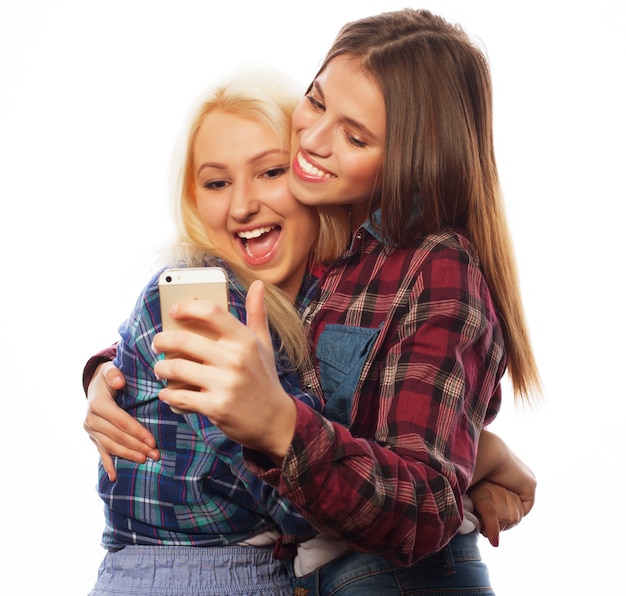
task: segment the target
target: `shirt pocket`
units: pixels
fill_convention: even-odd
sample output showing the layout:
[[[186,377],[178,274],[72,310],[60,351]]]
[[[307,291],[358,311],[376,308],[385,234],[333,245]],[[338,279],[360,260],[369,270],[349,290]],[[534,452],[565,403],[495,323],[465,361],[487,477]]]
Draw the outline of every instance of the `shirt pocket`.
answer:
[[[316,350],[316,357],[319,363],[320,375],[320,381],[326,400],[324,411],[325,418],[350,428],[352,405],[356,388],[362,370],[372,346],[381,328],[371,328],[355,327],[333,324],[325,327],[318,340]]]

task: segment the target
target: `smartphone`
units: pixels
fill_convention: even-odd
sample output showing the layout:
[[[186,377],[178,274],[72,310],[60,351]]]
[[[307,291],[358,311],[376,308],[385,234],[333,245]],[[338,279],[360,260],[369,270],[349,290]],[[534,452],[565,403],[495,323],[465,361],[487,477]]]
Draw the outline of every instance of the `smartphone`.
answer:
[[[212,339],[212,335],[201,322],[193,321],[177,321],[168,314],[172,306],[182,301],[189,300],[206,300],[214,302],[228,310],[228,300],[227,279],[225,271],[218,267],[203,267],[201,268],[172,268],[164,270],[159,277],[158,284],[162,323],[162,327],[164,331],[175,329],[185,329]],[[176,381],[168,381],[168,386],[172,388],[184,388],[185,385]],[[180,414],[185,413],[177,408],[172,407],[173,411]],[[172,358],[178,355],[170,353],[166,354],[166,358]],[[186,387],[197,391],[197,387]]]
[[[208,336],[207,330],[202,326],[201,322],[194,322],[178,321],[170,317],[169,312],[173,305],[186,300],[206,300],[214,302],[228,310],[227,279],[224,270],[218,267],[202,267],[200,268],[172,268],[164,270],[160,275],[158,282],[162,324],[164,331],[180,328],[189,330],[202,335]]]

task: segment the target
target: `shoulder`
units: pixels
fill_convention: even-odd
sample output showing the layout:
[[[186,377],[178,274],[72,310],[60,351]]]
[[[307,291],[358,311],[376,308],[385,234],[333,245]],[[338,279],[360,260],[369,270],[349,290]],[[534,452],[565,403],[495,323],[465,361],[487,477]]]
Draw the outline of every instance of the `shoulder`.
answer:
[[[164,271],[169,268],[167,266],[163,266],[155,273],[151,276],[142,291],[139,298],[138,303],[144,303],[148,301],[153,300],[156,295],[158,298],[158,288],[159,278]]]
[[[123,337],[130,331],[137,332],[137,330],[143,330],[148,327],[160,324],[160,311],[158,281],[161,274],[168,267],[161,267],[158,271],[151,276],[141,291],[135,303],[131,314],[119,330]]]
[[[460,233],[451,229],[447,229],[440,232],[431,234],[425,236],[418,249],[426,255],[430,255],[434,257],[442,253],[450,256],[455,255],[459,258],[475,264],[479,264],[478,254],[473,245],[467,237]]]
[[[464,297],[464,301],[472,299],[489,300],[489,292],[480,265],[477,251],[466,236],[452,230],[443,231],[425,236],[412,257],[412,267],[419,285],[431,294],[437,289],[442,292],[444,296],[451,296]]]
[[[442,267],[446,269],[452,268],[459,271],[469,269],[480,270],[477,252],[469,240],[463,234],[447,229],[439,232],[425,235],[415,239],[415,243],[412,247],[404,249],[395,249],[384,251],[386,258],[390,264],[397,262],[403,263],[404,274],[410,276],[427,275],[433,268],[440,272]]]

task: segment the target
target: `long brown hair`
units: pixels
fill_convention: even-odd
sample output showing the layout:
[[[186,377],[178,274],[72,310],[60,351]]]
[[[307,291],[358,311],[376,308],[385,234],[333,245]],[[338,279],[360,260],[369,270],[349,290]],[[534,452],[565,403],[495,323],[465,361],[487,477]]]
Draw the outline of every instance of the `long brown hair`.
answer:
[[[359,59],[364,72],[375,79],[383,94],[386,112],[386,144],[381,175],[381,192],[377,206],[381,207],[383,237],[397,246],[410,247],[420,235],[453,228],[466,234],[478,252],[483,272],[502,323],[508,354],[508,369],[516,396],[527,398],[540,391],[540,381],[524,317],[514,255],[501,196],[493,143],[492,90],[489,67],[485,56],[462,29],[425,10],[406,9],[365,18],[345,25],[340,31],[319,72],[336,56],[346,54]]]

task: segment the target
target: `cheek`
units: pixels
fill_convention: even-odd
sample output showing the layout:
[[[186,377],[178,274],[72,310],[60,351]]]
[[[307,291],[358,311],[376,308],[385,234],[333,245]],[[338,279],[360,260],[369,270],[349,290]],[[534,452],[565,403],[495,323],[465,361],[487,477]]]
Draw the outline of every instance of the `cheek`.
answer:
[[[307,213],[307,214],[301,218],[297,227],[297,237],[295,241],[297,247],[301,249],[303,253],[308,254],[312,249],[319,234],[320,225],[319,222],[319,218],[315,212]]]
[[[227,212],[217,201],[209,201],[197,200],[197,208],[198,216],[210,239],[212,239],[221,232],[225,233],[226,229],[226,224]]]
[[[210,222],[209,211],[209,207],[206,202],[198,199],[196,203],[198,216],[202,224],[207,227]]]
[[[293,113],[291,123],[291,128],[292,134],[291,136],[292,150],[297,148],[296,144],[301,135],[307,133],[309,129],[315,126],[320,116],[309,107],[308,102],[304,104],[300,104]]]
[[[353,163],[351,171],[354,177],[354,182],[362,186],[366,186],[370,189],[378,184],[379,172],[381,165],[381,160],[378,156],[365,159],[357,160]]]

